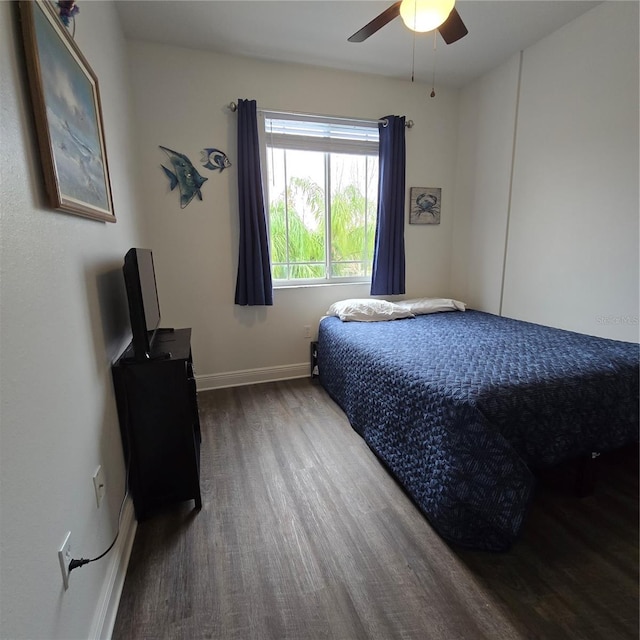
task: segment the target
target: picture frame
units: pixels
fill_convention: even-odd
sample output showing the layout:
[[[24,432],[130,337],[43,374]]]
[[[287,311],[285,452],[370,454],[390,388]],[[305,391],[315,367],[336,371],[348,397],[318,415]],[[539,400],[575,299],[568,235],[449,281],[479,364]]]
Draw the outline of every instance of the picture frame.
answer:
[[[440,224],[441,210],[441,188],[413,187],[410,190],[410,197],[409,224]]]
[[[20,13],[28,76],[45,187],[50,206],[55,209],[101,221],[115,222],[105,142],[101,104],[97,77],[61,21],[53,4],[47,0],[20,0]]]

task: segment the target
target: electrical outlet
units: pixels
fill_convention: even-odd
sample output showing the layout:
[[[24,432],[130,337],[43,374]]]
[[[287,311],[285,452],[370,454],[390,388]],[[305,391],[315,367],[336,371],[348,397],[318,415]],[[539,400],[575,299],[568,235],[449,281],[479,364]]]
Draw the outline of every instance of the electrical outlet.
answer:
[[[93,476],[93,480],[95,492],[96,500],[97,507],[99,508],[106,491],[106,483],[104,473],[101,466],[98,466]]]
[[[304,337],[306,338],[310,338],[311,336],[311,329],[310,325],[305,325],[304,328]]]
[[[71,532],[68,532],[63,543],[58,552],[58,556],[65,590],[67,590],[69,586],[69,565],[72,559],[70,538]]]

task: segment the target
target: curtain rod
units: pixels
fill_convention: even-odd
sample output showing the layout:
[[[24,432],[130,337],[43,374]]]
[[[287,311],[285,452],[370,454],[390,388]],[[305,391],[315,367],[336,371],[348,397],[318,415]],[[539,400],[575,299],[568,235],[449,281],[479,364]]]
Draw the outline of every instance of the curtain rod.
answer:
[[[372,122],[376,122],[383,125],[384,127],[388,126],[388,120],[385,118],[378,120],[370,120],[347,118],[343,118],[333,117],[333,119],[341,119],[352,122],[356,121],[372,123]],[[266,109],[271,113],[285,115],[307,115],[291,112],[277,111]],[[228,107],[231,112],[236,112],[237,108],[237,104],[234,102],[230,102]],[[405,127],[411,129],[414,125],[414,121],[409,119],[405,123]]]

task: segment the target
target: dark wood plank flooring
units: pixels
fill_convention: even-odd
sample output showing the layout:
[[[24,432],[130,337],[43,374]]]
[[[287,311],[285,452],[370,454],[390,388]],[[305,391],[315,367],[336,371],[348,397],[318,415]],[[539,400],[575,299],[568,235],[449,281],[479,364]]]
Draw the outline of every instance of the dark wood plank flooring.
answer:
[[[277,640],[356,639],[591,639],[638,638],[638,477],[637,450],[599,458],[599,479],[595,494],[578,500],[561,477],[540,484],[521,539],[508,553],[498,554],[457,550],[445,544],[380,464],[323,389],[307,379],[204,392],[199,395],[203,434],[201,476],[203,507],[199,513],[192,510],[193,503],[181,504],[139,524],[114,630],[113,640],[156,639],[272,639]]]

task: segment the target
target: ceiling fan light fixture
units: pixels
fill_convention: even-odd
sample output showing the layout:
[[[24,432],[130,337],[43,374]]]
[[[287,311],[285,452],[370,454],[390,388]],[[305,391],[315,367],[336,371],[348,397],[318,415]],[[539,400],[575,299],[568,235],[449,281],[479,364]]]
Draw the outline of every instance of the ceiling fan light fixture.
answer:
[[[421,32],[431,31],[437,28],[445,22],[454,7],[455,0],[402,0],[400,7],[400,14],[403,21],[408,28],[414,31]]]

